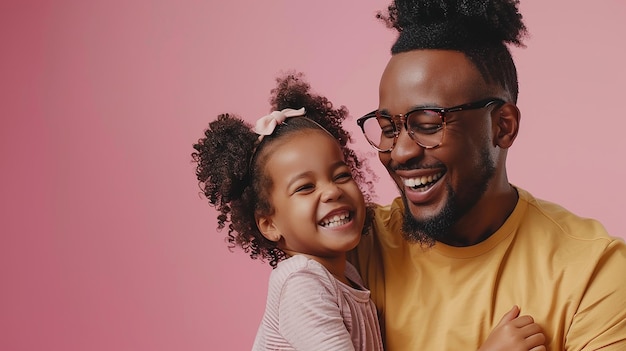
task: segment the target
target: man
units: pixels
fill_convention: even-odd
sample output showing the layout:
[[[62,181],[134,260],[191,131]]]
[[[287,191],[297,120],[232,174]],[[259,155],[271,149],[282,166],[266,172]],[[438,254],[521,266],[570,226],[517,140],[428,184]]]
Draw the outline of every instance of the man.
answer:
[[[379,157],[400,190],[401,196],[389,206],[377,208],[373,235],[365,236],[352,259],[369,287],[380,314],[387,350],[476,350],[501,316],[513,305],[519,305],[523,314],[529,314],[545,329],[548,350],[626,350],[626,245],[622,240],[610,237],[598,221],[578,217],[558,205],[534,198],[530,193],[509,183],[506,171],[506,156],[518,133],[520,113],[516,105],[518,90],[515,66],[506,44],[520,45],[526,30],[514,0],[468,1],[407,1],[397,0],[383,19],[400,32],[392,51],[392,56],[381,77],[378,109],[358,120],[367,139],[379,152]]]

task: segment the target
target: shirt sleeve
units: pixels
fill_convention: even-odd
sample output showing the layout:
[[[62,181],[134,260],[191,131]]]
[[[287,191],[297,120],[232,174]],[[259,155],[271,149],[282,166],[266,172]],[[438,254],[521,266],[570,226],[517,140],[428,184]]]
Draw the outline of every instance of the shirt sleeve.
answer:
[[[621,239],[616,239],[609,244],[604,253],[597,262],[594,275],[587,285],[587,289],[577,310],[570,328],[567,332],[565,349],[589,351],[593,350],[614,351],[626,350],[626,245]]]
[[[326,277],[311,271],[300,271],[292,274],[286,279],[281,293],[279,309],[280,333],[294,348],[300,351],[315,350],[354,350],[351,337],[343,321],[336,291],[333,286],[332,277]]]

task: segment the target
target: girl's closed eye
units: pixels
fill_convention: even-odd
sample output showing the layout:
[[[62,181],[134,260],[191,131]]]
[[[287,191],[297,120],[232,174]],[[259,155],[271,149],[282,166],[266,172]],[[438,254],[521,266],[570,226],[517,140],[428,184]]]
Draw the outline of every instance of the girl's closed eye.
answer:
[[[304,194],[312,192],[315,188],[314,184],[310,183],[306,183],[306,184],[299,185],[295,188],[294,193],[294,194],[301,193],[299,194]]]
[[[334,181],[340,183],[344,183],[353,180],[353,177],[350,169],[346,166],[338,170],[338,172],[333,178]]]
[[[342,183],[345,182],[352,180],[352,174],[349,172],[342,172],[335,177],[335,181],[338,182]]]

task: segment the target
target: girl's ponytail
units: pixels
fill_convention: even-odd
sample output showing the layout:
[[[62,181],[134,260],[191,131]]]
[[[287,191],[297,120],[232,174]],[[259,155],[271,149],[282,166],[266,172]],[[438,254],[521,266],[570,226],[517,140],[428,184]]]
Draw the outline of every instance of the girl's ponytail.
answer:
[[[230,221],[231,203],[241,199],[243,193],[251,186],[250,167],[250,160],[258,135],[252,132],[250,125],[238,117],[228,114],[220,114],[216,120],[209,123],[209,128],[205,130],[203,138],[193,145],[195,152],[191,154],[193,161],[197,163],[196,174],[201,190],[211,205],[215,207],[221,214],[218,218],[218,228],[224,228],[225,222]]]

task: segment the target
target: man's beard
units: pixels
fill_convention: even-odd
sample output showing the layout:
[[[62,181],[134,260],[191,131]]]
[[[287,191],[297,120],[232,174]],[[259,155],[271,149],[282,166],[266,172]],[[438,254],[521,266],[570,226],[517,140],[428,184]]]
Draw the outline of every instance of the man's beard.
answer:
[[[481,151],[481,164],[478,170],[479,176],[477,180],[472,184],[467,185],[468,192],[463,202],[459,201],[459,197],[449,184],[445,185],[448,195],[447,201],[441,211],[432,217],[420,220],[414,218],[410,211],[406,197],[403,193],[402,199],[405,207],[405,213],[403,218],[402,229],[403,235],[406,240],[412,243],[418,243],[425,247],[431,247],[438,241],[446,242],[446,239],[451,239],[451,229],[463,215],[467,213],[481,198],[487,190],[490,180],[494,177],[496,170],[495,164],[486,148]]]

